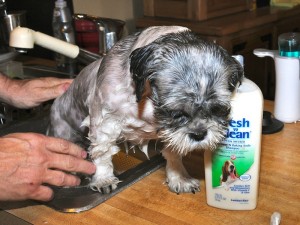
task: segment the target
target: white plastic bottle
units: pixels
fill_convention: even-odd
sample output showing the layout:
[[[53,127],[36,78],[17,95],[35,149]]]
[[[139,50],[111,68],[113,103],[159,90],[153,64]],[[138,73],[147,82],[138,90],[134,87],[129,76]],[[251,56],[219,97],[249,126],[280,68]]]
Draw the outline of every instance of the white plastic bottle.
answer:
[[[73,25],[73,20],[71,15],[70,10],[67,6],[67,5],[66,1],[62,0],[56,0],[55,5],[53,12],[52,26],[53,32],[54,37],[67,42],[70,43],[75,44],[75,33]],[[55,55],[55,59],[57,64],[57,68],[62,71],[72,73],[70,74],[74,74],[76,73],[76,69],[75,60],[67,57],[63,55],[56,53]]]
[[[261,137],[263,108],[263,97],[261,91],[256,84],[248,79],[244,78],[241,84],[233,94],[232,101],[231,119],[230,121],[226,138],[214,152],[206,151],[204,155],[207,204],[214,207],[231,210],[251,210],[256,208],[258,196],[259,177],[260,165]]]

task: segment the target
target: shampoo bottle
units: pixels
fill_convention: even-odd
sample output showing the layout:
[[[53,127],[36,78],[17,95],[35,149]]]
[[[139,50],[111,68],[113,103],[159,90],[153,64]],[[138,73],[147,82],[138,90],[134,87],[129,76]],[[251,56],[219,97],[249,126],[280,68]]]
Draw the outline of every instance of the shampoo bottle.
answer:
[[[232,102],[231,119],[229,123],[226,138],[218,147],[215,151],[206,151],[204,154],[206,191],[207,199],[207,204],[214,207],[231,210],[251,210],[256,208],[258,196],[258,191],[260,164],[261,139],[263,106],[263,97],[261,91],[256,84],[248,79],[244,78],[241,85],[238,87],[232,97]],[[235,56],[236,59],[243,65],[243,56]]]

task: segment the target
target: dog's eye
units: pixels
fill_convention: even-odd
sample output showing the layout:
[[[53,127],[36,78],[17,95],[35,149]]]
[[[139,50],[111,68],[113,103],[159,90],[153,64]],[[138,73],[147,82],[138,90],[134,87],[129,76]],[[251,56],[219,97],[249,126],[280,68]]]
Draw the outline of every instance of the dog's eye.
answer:
[[[189,117],[189,115],[184,112],[178,111],[174,111],[173,113],[172,111],[172,116],[174,120],[180,123],[184,123],[188,121]]]
[[[232,110],[228,107],[223,105],[213,105],[211,109],[211,110],[213,114],[214,115],[220,117],[226,117],[230,114],[230,110]]]

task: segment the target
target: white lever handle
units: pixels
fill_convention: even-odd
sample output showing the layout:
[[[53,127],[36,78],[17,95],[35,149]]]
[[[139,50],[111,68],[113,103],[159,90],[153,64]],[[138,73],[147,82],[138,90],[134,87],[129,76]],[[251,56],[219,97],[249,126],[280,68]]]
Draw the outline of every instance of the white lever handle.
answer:
[[[254,54],[259,57],[270,57],[274,58],[274,57],[278,52],[278,50],[274,50],[262,49],[256,49],[253,51],[253,55]]]
[[[23,49],[29,49],[33,48],[34,44],[36,44],[40,46],[53,51],[64,55],[71,58],[75,58],[78,56],[80,48],[77,46],[69,43],[58,39],[40,32],[37,32],[28,28],[22,27],[17,27],[11,32],[9,45],[12,47]]]

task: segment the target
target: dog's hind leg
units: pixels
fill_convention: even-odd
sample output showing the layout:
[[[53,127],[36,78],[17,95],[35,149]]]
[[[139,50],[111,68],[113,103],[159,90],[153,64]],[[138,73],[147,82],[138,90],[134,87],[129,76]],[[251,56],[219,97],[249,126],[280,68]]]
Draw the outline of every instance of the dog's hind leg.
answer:
[[[59,112],[58,107],[54,107],[57,105],[53,105],[55,106],[52,106],[52,112],[50,115],[50,120],[47,128],[46,135],[61,138],[77,144],[84,148],[88,147],[89,146],[89,142],[87,138],[87,128],[83,127],[76,129],[73,128],[69,121],[68,121],[64,118],[62,118],[60,113]]]
[[[176,193],[190,192],[194,193],[198,191],[200,191],[200,184],[199,180],[192,178],[188,173],[184,167],[183,163],[182,162],[182,157],[175,152],[168,148],[167,148],[162,151],[162,153],[167,162],[166,167],[166,172],[167,180],[166,180],[170,190]]]

